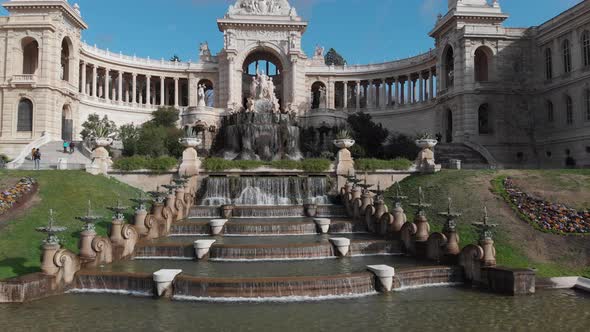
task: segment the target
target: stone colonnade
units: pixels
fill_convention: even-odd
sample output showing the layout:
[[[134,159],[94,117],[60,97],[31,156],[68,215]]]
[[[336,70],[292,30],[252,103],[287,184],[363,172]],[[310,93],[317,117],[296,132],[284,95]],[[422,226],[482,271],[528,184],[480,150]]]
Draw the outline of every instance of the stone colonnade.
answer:
[[[381,77],[372,79],[344,80],[329,80],[327,89],[328,93],[327,108],[336,109],[359,109],[400,107],[413,104],[429,102],[437,97],[438,79],[435,67],[421,71],[403,75],[391,76],[385,74]]]
[[[135,72],[127,72],[81,61],[80,66],[80,73],[79,92],[84,96],[92,97],[102,101],[123,104],[153,106],[169,106],[180,107],[189,106],[189,96],[190,90],[188,78],[160,76],[154,76],[147,74],[142,74]]]

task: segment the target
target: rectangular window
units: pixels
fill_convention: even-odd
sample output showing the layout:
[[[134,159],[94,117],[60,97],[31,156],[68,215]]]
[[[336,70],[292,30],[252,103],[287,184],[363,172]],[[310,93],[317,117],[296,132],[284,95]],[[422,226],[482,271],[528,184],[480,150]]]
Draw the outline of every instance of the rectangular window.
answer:
[[[573,123],[573,105],[571,97],[567,97],[566,100],[566,121],[568,125],[572,125]]]
[[[590,121],[590,90],[586,90],[585,95],[585,100],[586,116],[586,120],[589,121]]]
[[[583,61],[584,67],[586,67],[590,66],[590,32],[586,31],[585,31],[582,38],[583,57]]]
[[[547,80],[551,80],[552,78],[552,70],[553,72],[552,65],[552,58],[551,49],[549,48],[548,47],[545,51],[545,56],[546,74],[546,78]]]
[[[572,69],[571,64],[571,53],[569,40],[565,40],[563,43],[563,58],[564,72],[566,73],[570,73]]]

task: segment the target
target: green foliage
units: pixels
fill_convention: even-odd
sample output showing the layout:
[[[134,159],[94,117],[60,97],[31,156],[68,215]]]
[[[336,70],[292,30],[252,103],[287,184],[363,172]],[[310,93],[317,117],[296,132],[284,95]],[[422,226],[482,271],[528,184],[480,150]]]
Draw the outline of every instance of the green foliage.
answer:
[[[347,62],[334,48],[330,48],[330,49],[326,54],[324,58],[325,58],[325,64],[328,66],[334,65],[335,66],[343,66],[347,64]]]
[[[40,247],[45,235],[35,231],[35,227],[47,226],[49,208],[54,210],[58,225],[68,227],[67,231],[59,235],[63,247],[75,253],[79,253],[78,244],[82,224],[74,217],[86,214],[88,200],[91,200],[93,211],[104,218],[97,225],[98,236],[106,236],[112,213],[105,208],[116,204],[118,197],[126,205],[130,205],[129,199],[137,197],[141,191],[107,177],[90,175],[83,171],[1,171],[0,178],[12,178],[19,179],[27,176],[34,177],[39,183],[38,200],[22,214],[4,223],[0,236],[0,279],[13,277],[39,271],[41,254]],[[131,207],[126,214],[129,219],[132,215]]]
[[[302,161],[282,160],[267,162],[263,161],[245,160],[227,160],[220,158],[206,158],[203,163],[203,167],[208,171],[215,172],[219,172],[233,169],[250,170],[265,166],[278,169],[287,170],[301,170],[312,173],[315,172],[324,172],[330,170],[331,161],[326,159],[306,159]]]
[[[3,163],[7,163],[11,161],[11,160],[8,156],[4,154],[0,154],[0,159]]]
[[[176,127],[178,122],[179,118],[180,111],[173,107],[159,107],[156,111],[152,112],[152,119],[149,123],[155,126],[170,127]]]
[[[352,139],[352,136],[349,130],[343,129],[339,131],[338,132],[335,137],[337,139]]]
[[[358,171],[365,171],[388,170],[408,170],[413,164],[410,160],[402,158],[399,158],[391,160],[369,159],[359,159],[355,160],[355,169]]]
[[[385,156],[392,159],[395,158],[404,158],[412,160],[416,158],[420,150],[415,143],[415,139],[414,138],[404,134],[393,134],[389,136],[385,145]]]
[[[377,124],[372,121],[371,115],[361,112],[348,116],[348,123],[353,133],[352,134],[358,146],[364,151],[364,157],[371,158],[382,158],[384,153],[383,144],[389,135],[388,129],[383,128],[382,124]]]
[[[171,169],[178,163],[177,159],[170,157],[160,157],[154,158],[142,156],[134,156],[130,157],[121,158],[115,161],[113,165],[113,168],[124,171],[129,171],[140,170],[144,169],[156,171],[166,171]]]
[[[139,127],[132,125],[123,125],[120,130],[120,137],[123,142],[123,156],[129,156],[140,155],[154,158],[164,156],[180,157],[184,149],[179,142],[180,138],[184,137],[184,133],[182,129],[177,128],[176,124],[179,119],[179,111],[172,107],[162,107],[152,113],[152,120]]]
[[[82,124],[83,129],[80,134],[83,139],[92,138],[103,138],[116,136],[118,132],[117,127],[114,121],[110,121],[106,115],[101,119],[98,114],[92,114],[88,117],[87,121]]]

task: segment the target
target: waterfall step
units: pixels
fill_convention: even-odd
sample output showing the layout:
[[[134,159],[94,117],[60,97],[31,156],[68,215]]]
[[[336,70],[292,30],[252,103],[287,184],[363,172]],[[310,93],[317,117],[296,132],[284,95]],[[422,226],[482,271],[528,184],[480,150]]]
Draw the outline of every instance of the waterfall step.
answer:
[[[230,219],[225,225],[223,231],[225,235],[311,235],[318,233],[317,225],[312,218],[287,218],[283,219],[277,218],[269,218],[265,219]],[[176,235],[209,235],[211,231],[209,223],[209,219],[193,219],[188,221],[180,222],[173,224],[171,230],[171,234]],[[329,231],[332,234],[347,233],[363,233],[367,231],[366,225],[361,222],[355,222],[343,219],[332,219]]]

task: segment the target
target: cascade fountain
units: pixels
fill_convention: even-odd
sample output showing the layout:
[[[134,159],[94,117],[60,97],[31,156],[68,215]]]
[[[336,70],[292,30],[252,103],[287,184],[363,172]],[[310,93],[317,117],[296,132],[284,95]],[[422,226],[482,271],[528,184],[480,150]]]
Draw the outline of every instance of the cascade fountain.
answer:
[[[281,113],[279,102],[275,94],[275,87],[271,77],[259,72],[251,84],[250,95],[246,109],[242,109],[227,116],[223,120],[221,128],[221,135],[225,143],[221,153],[225,159],[248,160],[299,160],[303,158],[299,146],[300,138],[300,130],[297,124],[297,119],[294,113]]]

